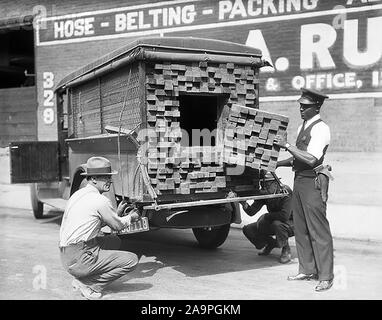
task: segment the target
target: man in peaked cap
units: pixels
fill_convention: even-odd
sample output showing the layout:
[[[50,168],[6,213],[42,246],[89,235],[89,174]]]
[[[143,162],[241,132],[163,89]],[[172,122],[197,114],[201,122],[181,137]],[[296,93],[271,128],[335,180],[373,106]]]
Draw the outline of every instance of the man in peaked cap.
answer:
[[[256,215],[264,205],[267,207],[268,212],[264,214],[255,222],[244,226],[243,232],[247,239],[258,249],[264,249],[258,255],[268,256],[274,248],[282,248],[279,260],[280,263],[288,263],[291,259],[291,250],[288,242],[288,238],[293,236],[293,222],[291,210],[291,203],[292,191],[289,186],[283,185],[288,195],[282,198],[255,200],[251,206],[246,202],[240,202],[244,210],[250,217]],[[267,172],[261,180],[261,191],[265,194],[272,194],[280,192],[280,186],[271,173]]]
[[[66,270],[75,278],[72,283],[74,290],[79,289],[84,297],[88,299],[101,299],[103,288],[111,282],[131,271],[135,268],[138,262],[138,257],[133,253],[119,250],[122,241],[116,236],[99,236],[102,227],[106,225],[115,230],[122,230],[140,217],[134,210],[125,216],[121,217],[128,203],[120,202],[116,212],[109,199],[102,194],[109,191],[112,182],[111,177],[118,172],[111,170],[111,164],[108,159],[101,157],[92,157],[87,160],[86,170],[83,174],[89,182],[85,187],[73,193],[67,203],[60,230],[60,240],[59,244],[62,263]]]
[[[317,279],[320,281],[315,288],[316,292],[330,289],[333,283],[333,242],[328,220],[326,216],[326,205],[327,197],[323,196],[326,192],[321,192],[321,186],[318,182],[316,172],[322,165],[326,151],[330,142],[330,130],[327,124],[320,119],[320,109],[327,96],[317,91],[303,88],[299,100],[301,118],[305,121],[299,126],[295,147],[287,143],[286,136],[276,136],[274,143],[290,152],[292,157],[278,162],[277,166],[292,166],[295,175],[293,191],[292,204],[296,244],[299,262],[299,273],[295,276],[288,277],[288,280],[308,280]]]

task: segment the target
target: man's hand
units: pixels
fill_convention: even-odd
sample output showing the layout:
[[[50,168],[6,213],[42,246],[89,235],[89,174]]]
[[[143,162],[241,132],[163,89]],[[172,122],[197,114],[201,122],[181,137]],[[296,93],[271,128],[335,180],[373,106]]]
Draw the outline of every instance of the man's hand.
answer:
[[[119,204],[116,212],[118,216],[122,216],[124,212],[127,207],[128,203],[124,200],[122,200]]]
[[[276,145],[282,147],[280,148],[285,148],[287,143],[287,134],[285,131],[285,134],[281,135],[280,134],[276,135],[275,139],[274,137],[274,142],[272,142]]]
[[[140,216],[138,212],[138,209],[134,209],[130,211],[128,215],[130,215],[131,219],[131,222],[134,222],[140,219]]]

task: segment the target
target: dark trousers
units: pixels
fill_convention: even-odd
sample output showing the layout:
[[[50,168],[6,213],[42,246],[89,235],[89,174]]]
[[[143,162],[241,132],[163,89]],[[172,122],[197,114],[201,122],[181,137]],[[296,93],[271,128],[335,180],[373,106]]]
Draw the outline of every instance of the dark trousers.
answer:
[[[299,273],[310,274],[318,274],[320,280],[329,280],[333,279],[333,242],[328,220],[326,217],[326,203],[322,201],[320,190],[315,187],[314,178],[310,177],[305,177],[296,175],[294,182],[292,205],[294,224],[296,244],[299,262]]]
[[[61,260],[64,267],[69,273],[95,291],[101,292],[105,286],[134,269],[138,263],[138,258],[136,254],[125,251],[118,251],[121,245],[121,241],[117,236],[113,236],[98,237],[86,242],[81,242],[77,244],[68,246],[60,249],[61,255]]]
[[[255,222],[247,225],[243,227],[243,233],[247,238],[257,249],[261,249],[268,244],[274,242],[277,247],[284,247],[288,242],[288,238],[293,235],[293,231],[290,225],[287,224],[278,220],[273,220],[268,219],[269,213],[265,213]],[[276,236],[276,241],[271,237],[274,235]]]

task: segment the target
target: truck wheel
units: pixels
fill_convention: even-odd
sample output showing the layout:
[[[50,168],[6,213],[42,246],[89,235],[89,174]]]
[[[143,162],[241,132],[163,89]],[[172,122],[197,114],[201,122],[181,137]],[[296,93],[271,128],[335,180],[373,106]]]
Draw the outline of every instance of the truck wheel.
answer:
[[[30,187],[30,192],[32,208],[34,216],[37,219],[41,219],[43,218],[43,214],[44,204],[40,201],[38,200],[37,193],[37,184],[31,184]]]
[[[217,248],[218,247],[223,244],[227,237],[229,233],[230,228],[230,224],[214,227],[198,228],[194,228],[192,229],[195,236],[199,244],[202,248],[213,249]]]

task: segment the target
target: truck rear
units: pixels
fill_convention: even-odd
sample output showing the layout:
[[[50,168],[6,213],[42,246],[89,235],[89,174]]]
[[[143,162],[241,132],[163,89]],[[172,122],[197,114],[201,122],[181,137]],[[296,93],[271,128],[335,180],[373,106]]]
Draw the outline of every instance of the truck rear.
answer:
[[[201,247],[216,248],[225,241],[232,223],[241,223],[238,201],[278,197],[285,194],[265,195],[260,190],[260,181],[266,170],[274,173],[280,149],[272,143],[275,135],[285,133],[288,123],[288,117],[259,110],[259,69],[265,65],[259,50],[230,42],[192,38],[161,37],[136,40],[72,73],[60,81],[56,89],[59,141],[45,144],[45,149],[33,149],[40,165],[40,171],[50,168],[51,176],[41,179],[42,175],[29,182],[46,182],[33,185],[32,194],[37,204],[42,204],[45,199],[67,198],[86,183],[82,174],[85,170],[84,164],[89,157],[99,155],[108,158],[119,173],[113,179],[113,188],[107,195],[116,206],[121,199],[128,199],[143,217],[147,218],[150,228],[191,228]],[[22,163],[21,144],[11,146],[15,163]]]

